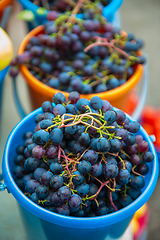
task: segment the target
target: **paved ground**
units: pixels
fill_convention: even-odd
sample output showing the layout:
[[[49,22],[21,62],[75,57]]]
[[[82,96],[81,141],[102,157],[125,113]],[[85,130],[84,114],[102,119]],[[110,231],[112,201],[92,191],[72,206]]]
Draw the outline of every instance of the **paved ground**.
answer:
[[[160,1],[158,0],[124,0],[122,7],[120,11],[121,17],[121,25],[124,30],[128,32],[133,32],[137,38],[142,38],[145,42],[144,52],[147,53],[149,62],[148,65],[148,80],[149,84],[148,91],[148,95],[145,103],[156,107],[160,107],[160,80],[159,82],[160,70],[159,64],[160,48],[159,40],[160,38]],[[157,186],[152,196],[149,201],[150,213],[151,214],[150,218],[150,222],[148,228],[148,240],[159,240],[160,238],[160,204],[160,178],[157,185]]]
[[[144,52],[148,54],[149,61],[148,73],[149,85],[148,95],[145,103],[159,108],[160,97],[159,93],[160,89],[160,80],[159,82],[160,70],[159,64],[160,46],[159,42],[160,36],[160,0],[124,0],[123,4],[120,11],[121,23],[122,28],[127,32],[133,32],[136,36],[145,40]],[[26,238],[20,218],[15,199],[5,191],[0,194],[0,240],[19,240],[21,239],[26,240]],[[4,146],[7,138],[10,132],[20,119],[14,104],[12,92],[12,84],[11,79],[7,76],[4,83],[2,117],[0,139],[0,159],[2,158]],[[160,225],[159,221],[160,211],[160,180],[159,180],[156,188],[148,203],[150,210],[150,220],[148,228],[148,240],[160,240]],[[16,54],[19,45],[26,33],[26,27],[24,23],[17,20],[15,16],[20,10],[19,4],[15,4],[10,17],[8,27],[8,32],[13,42]],[[26,85],[22,77],[18,77],[18,88],[20,97],[26,112],[30,112],[30,107],[28,103],[28,95],[26,89]]]

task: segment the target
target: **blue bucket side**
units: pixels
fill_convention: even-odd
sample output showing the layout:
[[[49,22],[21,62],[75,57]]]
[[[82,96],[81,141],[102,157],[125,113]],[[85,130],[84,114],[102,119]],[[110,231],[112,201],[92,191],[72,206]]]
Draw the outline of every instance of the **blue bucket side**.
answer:
[[[3,86],[5,77],[9,69],[9,66],[6,67],[6,68],[0,71],[0,123],[1,121],[1,112],[2,104],[2,100]]]
[[[123,0],[112,0],[107,6],[103,8],[102,15],[106,18],[107,18],[108,21],[112,23],[114,19],[114,16],[117,11],[121,6],[123,2]]]
[[[18,0],[22,6],[24,10],[30,10],[34,13],[35,17],[35,20],[37,25],[41,25],[45,20],[46,22],[46,14],[42,15],[37,14],[37,11],[39,7],[32,3],[31,1],[27,0]],[[30,28],[30,30],[34,28],[36,26],[31,25],[33,24],[29,22]]]
[[[108,21],[112,23],[114,19],[114,16],[117,10],[119,9],[123,2],[123,0],[112,0],[107,6],[103,8],[102,14],[104,17],[108,19]],[[36,23],[39,25],[43,24],[46,20],[46,14],[42,15],[37,14],[37,12],[38,6],[37,6],[28,0],[18,0],[21,4],[24,10],[25,9],[30,10],[35,14],[36,18]],[[78,14],[77,17],[82,19],[83,18],[83,14]],[[32,23],[29,23],[29,29],[31,30],[33,28]],[[47,11],[48,13],[48,10]]]
[[[63,216],[55,213],[50,212],[34,203],[27,197],[25,196],[17,186],[12,176],[13,163],[13,159],[16,154],[14,149],[19,145],[23,143],[22,136],[23,131],[31,130],[35,129],[33,124],[35,115],[41,112],[41,108],[34,111],[19,122],[9,135],[6,145],[3,158],[2,168],[5,182],[9,190],[22,207],[23,207],[31,213],[38,217],[40,219],[45,232],[47,233],[49,228],[54,230],[59,229],[60,232],[66,230],[66,234],[70,234],[68,233],[71,232],[68,239],[74,239],[71,233],[78,231],[78,235],[82,232],[79,239],[85,237],[82,233],[92,232],[91,230],[96,229],[100,234],[102,240],[107,236],[110,237],[106,239],[117,239],[123,233],[122,229],[125,230],[123,226],[127,227],[134,213],[141,207],[146,203],[152,194],[156,185],[158,177],[158,162],[156,152],[152,142],[147,134],[141,126],[140,132],[143,136],[145,140],[149,143],[150,151],[154,154],[155,158],[151,165],[150,171],[145,178],[146,180],[146,185],[143,190],[142,194],[132,203],[126,207],[122,209],[117,212],[104,216],[88,218],[80,218],[67,216]],[[55,238],[55,240],[59,240],[62,238]],[[117,233],[115,233],[115,229],[118,229]],[[96,239],[93,235],[93,240]],[[31,125],[33,129],[31,129]]]

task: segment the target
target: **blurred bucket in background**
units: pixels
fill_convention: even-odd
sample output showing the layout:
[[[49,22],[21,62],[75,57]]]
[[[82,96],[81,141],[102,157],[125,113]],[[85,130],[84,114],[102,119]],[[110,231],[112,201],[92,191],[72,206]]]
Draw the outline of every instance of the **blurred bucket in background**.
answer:
[[[157,152],[158,159],[159,161],[159,166],[160,164],[160,123],[160,107],[158,108],[156,108],[150,105],[147,105],[145,106],[140,119],[140,123],[147,132],[149,135],[153,135],[153,138],[155,138],[154,145]]]
[[[13,1],[14,0],[1,0],[0,3],[0,19],[2,16],[3,12],[7,6],[11,5]]]
[[[147,203],[143,205],[135,214],[132,220],[131,224],[133,235],[133,240],[147,240],[148,231],[148,227],[150,216],[150,212],[148,204]]]
[[[0,124],[1,122],[2,113],[1,115],[2,100],[3,88],[4,79],[9,69],[9,65],[11,60],[13,56],[13,45],[11,40],[7,33],[0,27]]]
[[[136,89],[138,84],[142,79],[142,78],[144,71],[144,66],[140,64],[138,64],[136,69],[134,73],[127,82],[122,85],[121,86],[109,91],[105,92],[90,94],[81,94],[81,98],[86,98],[90,100],[93,96],[97,96],[101,97],[102,100],[108,100],[113,106],[118,108],[125,112],[129,113],[131,116],[134,111],[137,105],[131,106],[129,99],[133,97],[133,93]],[[20,71],[24,78],[27,83],[29,91],[32,109],[33,110],[41,106],[42,102],[46,101],[47,100],[51,101],[52,100],[52,96],[57,92],[62,92],[68,99],[69,93],[67,92],[61,91],[50,87],[36,79],[27,68],[24,64],[20,67]],[[32,36],[36,36],[41,33],[43,33],[43,26],[41,25],[34,29],[25,36],[25,37],[21,43],[18,52],[18,54],[22,54],[24,51],[27,44]],[[146,97],[146,91],[147,83],[145,78],[145,82],[144,86],[146,86],[143,98],[143,104],[140,104],[141,110],[140,108],[139,113],[141,112],[143,107],[144,101]],[[17,96],[17,92],[13,95]],[[16,88],[14,85],[14,89],[16,90]],[[16,102],[17,104],[17,100],[16,98]],[[19,106],[16,108],[20,108]]]
[[[1,118],[2,114],[1,113],[2,105],[2,101],[3,87],[4,80],[7,73],[9,69],[9,66],[4,69],[0,71],[0,126],[1,124]]]
[[[27,0],[18,0],[22,6],[22,7],[24,10],[28,10],[32,11],[35,16],[35,20],[34,24],[31,22],[28,23],[29,27],[29,30],[31,30],[35,27],[35,23],[38,25],[36,26],[43,24],[46,20],[46,13],[45,13],[41,15],[37,13],[37,11],[39,7],[32,3],[31,1]],[[121,6],[123,2],[123,0],[111,0],[109,4],[105,7],[103,9],[102,15],[106,18],[107,18],[109,22],[113,23],[114,21],[115,14],[119,9]],[[79,17],[82,18],[83,18],[83,14],[79,14]],[[48,13],[48,10],[47,11]]]

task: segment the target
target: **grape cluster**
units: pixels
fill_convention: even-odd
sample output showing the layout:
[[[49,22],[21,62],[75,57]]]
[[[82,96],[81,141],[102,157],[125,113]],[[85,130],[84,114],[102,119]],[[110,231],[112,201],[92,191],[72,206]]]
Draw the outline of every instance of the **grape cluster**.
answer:
[[[134,73],[138,64],[142,64],[146,61],[144,56],[139,54],[139,50],[143,47],[144,43],[141,39],[136,39],[132,33],[126,35],[119,29],[113,26],[100,15],[93,15],[91,19],[84,20],[76,18],[73,14],[69,15],[67,14],[59,15],[54,11],[50,11],[50,20],[44,26],[44,32],[30,38],[30,39],[23,54],[19,55],[11,62],[10,75],[15,78],[18,74],[19,65],[25,64],[31,73],[41,82],[52,88],[68,92],[77,91],[81,94],[87,94],[105,92],[118,87],[125,83]]]
[[[58,12],[63,13],[67,11],[71,11],[76,4],[77,4],[77,0],[49,0],[45,1],[45,4],[44,1],[38,0],[29,0],[33,3],[38,6],[43,7],[44,7],[49,10],[53,10]],[[103,7],[108,5],[111,1],[112,0],[104,0],[100,1],[100,0],[98,1],[92,0],[88,0],[85,2],[91,2],[96,3],[97,6],[103,8]]]
[[[13,175],[16,183],[26,196],[41,207],[53,212],[65,215],[80,217],[90,217],[104,215],[108,214],[123,208],[133,202],[141,193],[141,191],[145,185],[145,180],[144,176],[149,172],[149,164],[154,158],[153,154],[149,151],[149,144],[139,132],[140,126],[138,122],[129,120],[124,112],[120,110],[115,110],[109,102],[98,97],[94,96],[90,101],[84,98],[80,98],[80,94],[74,91],[69,94],[68,102],[62,93],[56,93],[53,97],[53,102],[46,101],[41,104],[42,112],[35,115],[36,128],[32,131],[24,132],[23,136],[24,144],[17,146],[14,161],[15,166],[13,170]]]

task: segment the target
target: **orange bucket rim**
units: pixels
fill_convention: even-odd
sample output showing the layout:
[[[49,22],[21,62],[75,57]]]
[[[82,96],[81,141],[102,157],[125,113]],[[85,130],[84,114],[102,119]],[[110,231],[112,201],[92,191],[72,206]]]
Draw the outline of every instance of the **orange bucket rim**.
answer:
[[[127,93],[131,90],[138,84],[141,79],[142,75],[143,75],[144,67],[142,64],[137,64],[137,66],[134,73],[125,83],[118,87],[114,89],[108,91],[96,93],[88,94],[80,94],[81,98],[86,98],[90,99],[94,96],[98,96],[101,98],[105,97],[108,101],[116,100],[117,99],[121,96]],[[21,65],[20,67],[20,71],[29,85],[34,89],[40,93],[45,93],[49,97],[53,97],[53,96],[56,92],[60,92],[64,94],[67,98],[69,96],[69,92],[62,91],[58,89],[52,88],[48,86],[40,81],[35,77],[34,77],[25,65]],[[44,27],[45,26],[41,25],[32,30],[25,36],[20,45],[18,49],[18,54],[22,54],[24,51],[27,44],[32,36],[35,36],[39,34],[44,31]]]
[[[0,3],[0,11],[1,11],[7,6],[13,2],[13,0],[1,0]]]

